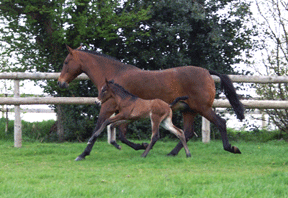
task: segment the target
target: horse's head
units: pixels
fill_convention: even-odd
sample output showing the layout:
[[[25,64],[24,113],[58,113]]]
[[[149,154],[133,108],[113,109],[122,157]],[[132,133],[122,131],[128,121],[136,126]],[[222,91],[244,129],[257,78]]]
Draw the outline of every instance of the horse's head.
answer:
[[[66,44],[67,50],[68,48],[69,53],[64,62],[60,77],[58,79],[58,84],[60,88],[66,88],[68,87],[70,82],[83,72],[80,59],[79,59],[77,50],[74,50],[67,45]]]
[[[112,90],[110,86],[111,86],[111,84],[115,81],[107,81],[107,79],[105,79],[105,84],[101,89],[100,93],[98,97],[102,104],[108,100],[109,98],[113,97]]]

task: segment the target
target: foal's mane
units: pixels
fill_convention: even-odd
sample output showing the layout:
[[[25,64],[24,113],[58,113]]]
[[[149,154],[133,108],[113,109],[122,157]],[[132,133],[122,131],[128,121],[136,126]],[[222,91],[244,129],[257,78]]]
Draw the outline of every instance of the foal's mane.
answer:
[[[120,85],[116,83],[114,83],[114,80],[110,80],[112,81],[108,81],[109,86],[113,89],[113,92],[117,95],[118,95],[123,99],[128,98],[126,97],[131,97],[131,99],[135,99],[139,98],[125,89]]]
[[[95,55],[101,56],[109,59],[112,60],[122,62],[120,60],[114,57],[104,54],[101,53],[96,51],[89,50],[85,50],[75,49],[78,51],[89,53]]]

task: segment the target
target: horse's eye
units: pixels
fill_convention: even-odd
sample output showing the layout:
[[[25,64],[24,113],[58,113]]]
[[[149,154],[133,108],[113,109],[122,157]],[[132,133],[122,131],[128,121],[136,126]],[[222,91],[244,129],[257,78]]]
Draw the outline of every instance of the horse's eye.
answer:
[[[68,61],[67,61],[65,62],[64,63],[64,64],[68,64]]]

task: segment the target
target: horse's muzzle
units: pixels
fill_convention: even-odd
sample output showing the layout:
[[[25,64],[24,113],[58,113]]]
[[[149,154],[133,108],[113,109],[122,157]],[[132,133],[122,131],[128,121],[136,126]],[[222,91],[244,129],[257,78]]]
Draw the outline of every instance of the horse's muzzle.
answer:
[[[65,82],[62,82],[58,81],[57,83],[60,88],[68,88],[69,84]]]

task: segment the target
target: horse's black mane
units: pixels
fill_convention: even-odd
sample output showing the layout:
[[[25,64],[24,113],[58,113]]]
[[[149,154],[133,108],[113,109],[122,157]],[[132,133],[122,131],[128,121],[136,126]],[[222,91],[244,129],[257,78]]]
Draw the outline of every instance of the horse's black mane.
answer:
[[[101,56],[109,59],[121,62],[120,60],[114,57],[104,54],[101,53],[96,51],[88,50],[83,50],[77,49],[77,51],[80,51],[88,53],[95,55]]]
[[[112,91],[116,92],[114,93],[118,95],[123,99],[125,99],[127,97],[133,97],[130,99],[135,99],[139,98],[125,89],[120,85],[116,83],[114,83],[114,80],[110,80],[112,81],[108,81],[108,84],[116,85],[114,86],[115,90]]]

